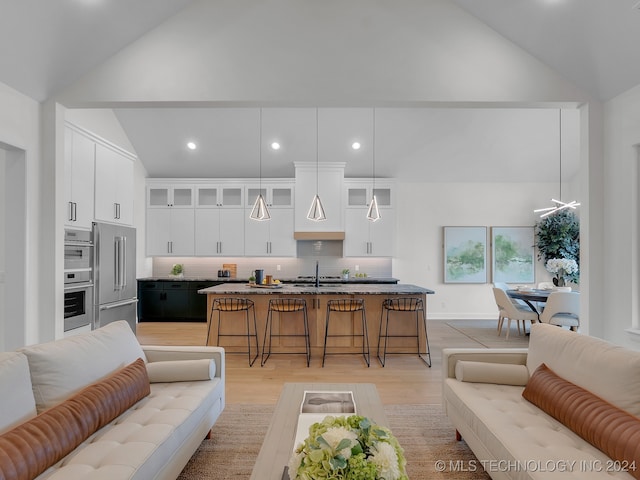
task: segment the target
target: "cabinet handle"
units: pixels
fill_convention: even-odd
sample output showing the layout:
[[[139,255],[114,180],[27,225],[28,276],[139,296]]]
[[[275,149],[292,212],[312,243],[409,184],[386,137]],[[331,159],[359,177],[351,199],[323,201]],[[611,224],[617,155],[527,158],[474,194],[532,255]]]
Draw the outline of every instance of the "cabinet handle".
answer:
[[[169,241],[167,243],[167,253],[172,253],[172,243],[173,242]]]
[[[68,220],[71,221],[75,221],[77,220],[76,213],[76,203],[74,202],[68,202],[69,204],[69,216]]]
[[[117,219],[121,219],[121,205],[118,203],[116,203]]]
[[[77,221],[77,203],[75,202],[73,202],[73,220],[76,221]]]
[[[218,253],[222,253],[223,249],[222,248],[222,242],[220,241],[218,242],[219,246],[219,250]]]

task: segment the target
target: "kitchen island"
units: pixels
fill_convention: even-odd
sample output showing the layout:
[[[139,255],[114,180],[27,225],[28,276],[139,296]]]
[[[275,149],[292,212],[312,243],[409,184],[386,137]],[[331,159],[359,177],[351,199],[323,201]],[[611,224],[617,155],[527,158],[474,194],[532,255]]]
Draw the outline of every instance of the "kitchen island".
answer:
[[[278,286],[253,286],[235,283],[226,283],[199,290],[198,293],[207,295],[207,321],[211,330],[209,341],[212,345],[216,343],[218,324],[218,314],[211,315],[211,308],[215,299],[225,297],[246,298],[254,302],[257,324],[258,340],[262,347],[270,298],[298,298],[306,300],[308,315],[312,360],[321,358],[324,341],[327,301],[336,299],[355,298],[364,300],[368,328],[368,336],[372,357],[376,354],[383,300],[391,298],[406,297],[423,299],[426,314],[427,296],[435,291],[409,284],[321,284],[318,288],[313,284],[282,284]],[[328,339],[327,353],[360,353],[362,347],[361,326],[360,314],[332,312],[331,334],[338,334],[346,336]],[[415,333],[416,329],[415,312],[392,312],[393,318],[389,333],[395,335],[414,335],[414,337],[390,339],[387,353],[415,351],[416,347]],[[280,316],[274,313],[273,334],[292,335],[303,333],[302,321],[291,321],[290,315]],[[244,312],[224,312],[222,329],[226,333],[241,335],[246,334],[244,318]],[[273,353],[285,353],[298,352],[303,348],[302,337],[275,337],[272,346]],[[246,351],[246,337],[224,337],[220,344],[229,352]],[[423,324],[418,322],[420,332],[420,351],[425,352]],[[341,322],[333,322],[334,315],[340,315]]]

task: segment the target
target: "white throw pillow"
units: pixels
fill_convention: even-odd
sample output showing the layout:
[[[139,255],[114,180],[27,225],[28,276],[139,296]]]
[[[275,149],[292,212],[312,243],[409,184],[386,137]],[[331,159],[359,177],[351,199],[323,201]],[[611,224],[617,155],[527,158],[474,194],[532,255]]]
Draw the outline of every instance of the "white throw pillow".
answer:
[[[483,362],[467,361],[460,360],[456,362],[455,371],[455,375],[457,380],[465,382],[482,383],[488,383],[504,385],[525,386],[529,377],[529,373],[526,365],[507,364]]]
[[[543,362],[560,377],[589,391],[622,409],[636,416],[640,416],[640,352],[609,343],[603,340],[567,330],[548,324],[532,324],[527,361],[527,366],[531,375]]]
[[[151,383],[179,382],[186,381],[201,381],[213,379],[216,373],[216,364],[214,359],[200,359],[198,360],[190,360],[160,361],[147,363],[147,372]]]
[[[3,387],[0,397],[0,433],[9,430],[15,426],[37,415],[32,388],[27,357],[24,354],[16,352],[7,352],[5,353],[0,353],[0,383]]]
[[[88,385],[97,381],[113,372],[130,364],[138,358],[142,358],[146,363],[146,358],[142,349],[129,325],[126,321],[117,321],[91,332],[51,342],[25,347],[20,351],[28,357],[34,396],[38,413],[59,403]]]

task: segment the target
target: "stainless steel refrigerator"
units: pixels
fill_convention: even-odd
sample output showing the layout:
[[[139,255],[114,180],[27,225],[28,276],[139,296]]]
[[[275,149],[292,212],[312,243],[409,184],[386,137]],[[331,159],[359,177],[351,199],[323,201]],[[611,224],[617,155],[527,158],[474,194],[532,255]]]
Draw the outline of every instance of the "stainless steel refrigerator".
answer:
[[[136,330],[137,295],[136,276],[136,232],[135,228],[110,224],[93,222],[94,253],[94,321],[94,328],[98,328],[114,321],[127,320],[135,334]]]

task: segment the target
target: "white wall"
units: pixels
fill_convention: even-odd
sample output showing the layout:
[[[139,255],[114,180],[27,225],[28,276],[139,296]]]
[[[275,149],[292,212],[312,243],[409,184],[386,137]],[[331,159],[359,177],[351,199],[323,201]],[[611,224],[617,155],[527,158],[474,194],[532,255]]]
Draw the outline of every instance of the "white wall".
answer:
[[[39,260],[41,241],[41,199],[40,190],[41,172],[40,123],[40,107],[38,103],[0,82],[0,142],[9,147],[18,149],[22,152],[19,156],[24,163],[23,185],[19,186],[24,196],[15,200],[24,204],[26,213],[25,232],[19,233],[24,235],[26,263],[24,274],[25,282],[24,289],[29,288],[29,298],[38,299],[40,292],[39,280],[40,276]],[[51,338],[53,331],[51,318],[40,315],[41,311],[39,301],[28,301],[24,307],[24,316],[10,319],[12,328],[20,331],[19,334],[25,343],[34,343],[42,339]]]
[[[640,209],[638,193],[639,185],[638,151],[637,147],[640,143],[640,85],[608,102],[604,105],[605,128],[604,133],[605,165],[604,169],[605,199],[604,256],[606,267],[602,283],[604,302],[603,334],[605,338],[611,341],[640,349],[640,336],[625,332],[628,328],[640,329],[640,313],[638,308],[640,287],[640,258],[639,221]]]
[[[4,329],[6,320],[4,312],[5,301],[5,279],[6,275],[5,268],[5,234],[6,230],[5,219],[5,212],[6,206],[5,195],[0,194],[0,339],[5,339],[5,334]],[[5,190],[5,172],[6,154],[4,149],[0,148],[0,189]],[[4,346],[4,341],[0,341],[0,352]]]
[[[554,71],[473,16],[447,0],[398,0],[392,3],[355,0],[344,2],[320,2],[292,0],[273,2],[247,0],[240,2],[195,2],[97,67],[60,95],[60,101],[69,106],[85,106],[115,102],[235,102],[239,104],[256,101],[289,105],[369,106],[374,102],[501,102],[584,101],[588,97]]]
[[[491,289],[490,276],[485,284],[444,284],[443,279],[443,226],[533,226],[539,218],[532,210],[550,205],[550,198],[557,196],[558,184],[532,184],[528,183],[508,184],[485,184],[481,183],[467,184],[407,183],[398,185],[396,191],[396,209],[398,234],[397,257],[394,261],[393,274],[404,283],[413,283],[436,291],[435,295],[428,296],[428,316],[435,319],[497,318],[497,310]],[[547,281],[551,278],[541,262],[536,262],[536,282]]]

